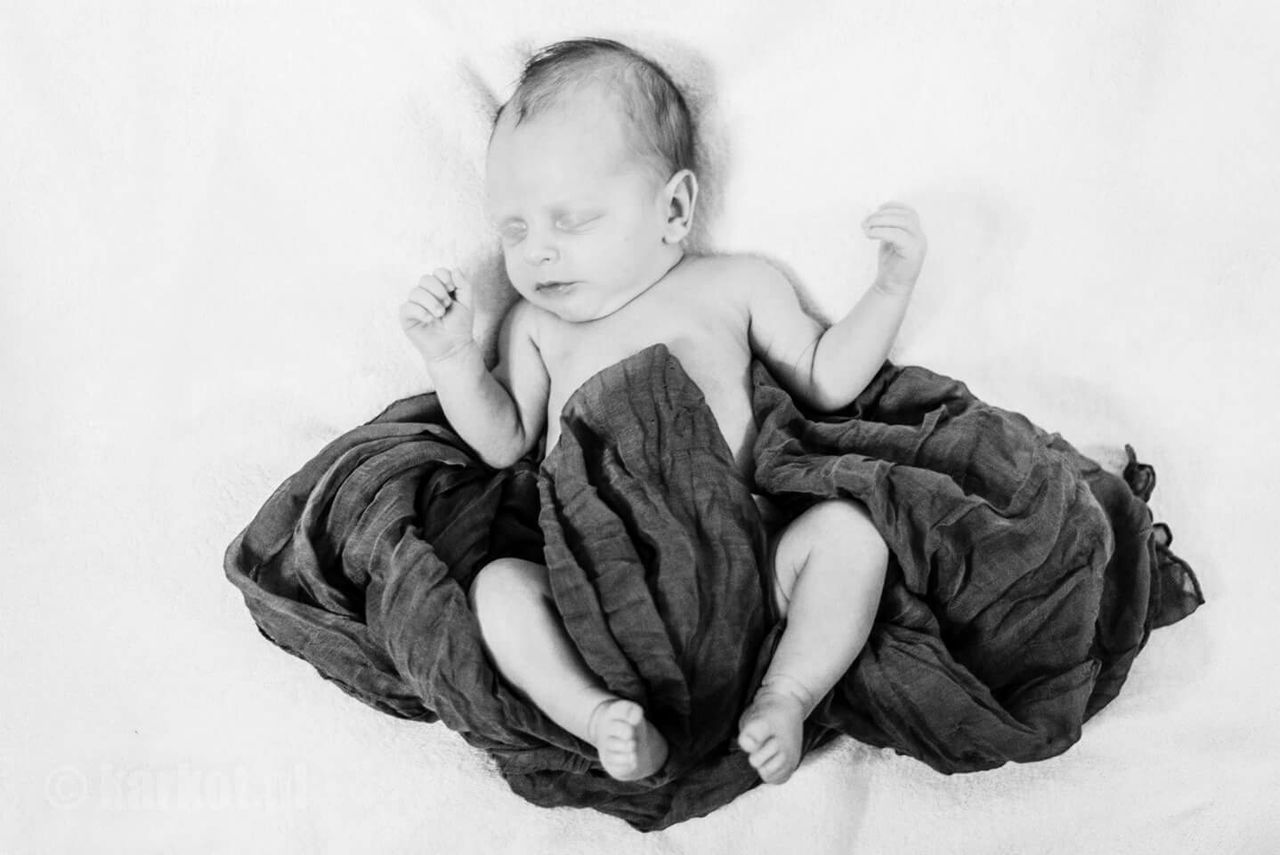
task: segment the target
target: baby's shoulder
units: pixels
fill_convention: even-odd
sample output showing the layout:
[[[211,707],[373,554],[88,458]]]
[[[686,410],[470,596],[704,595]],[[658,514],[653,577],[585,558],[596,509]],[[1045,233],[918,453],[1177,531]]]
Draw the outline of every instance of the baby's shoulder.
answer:
[[[699,256],[693,273],[710,284],[726,287],[738,286],[739,291],[744,284],[775,281],[785,276],[774,264],[762,257],[744,253]]]
[[[719,298],[741,304],[745,306],[751,302],[752,295],[760,291],[783,287],[790,288],[789,280],[783,272],[771,262],[759,256],[742,253],[699,257],[690,273],[700,287]]]
[[[518,296],[507,310],[502,323],[510,336],[530,339],[536,344],[547,324],[558,319],[555,315],[547,310],[530,302],[522,296]]]

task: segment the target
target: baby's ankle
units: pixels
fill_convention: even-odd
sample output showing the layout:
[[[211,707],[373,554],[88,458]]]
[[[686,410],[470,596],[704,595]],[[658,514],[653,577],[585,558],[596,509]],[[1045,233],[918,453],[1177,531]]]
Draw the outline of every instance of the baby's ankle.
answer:
[[[763,694],[772,694],[785,696],[799,703],[806,719],[816,705],[817,699],[812,691],[803,682],[785,674],[769,674],[763,679],[756,696]]]

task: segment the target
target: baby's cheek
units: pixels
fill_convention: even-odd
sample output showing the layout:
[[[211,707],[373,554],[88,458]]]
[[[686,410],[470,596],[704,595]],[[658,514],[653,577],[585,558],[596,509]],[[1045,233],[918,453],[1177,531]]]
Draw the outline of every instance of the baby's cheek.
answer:
[[[576,259],[579,265],[593,272],[596,277],[603,276],[607,278],[633,266],[636,253],[636,245],[624,236],[609,240],[601,239],[579,247]]]

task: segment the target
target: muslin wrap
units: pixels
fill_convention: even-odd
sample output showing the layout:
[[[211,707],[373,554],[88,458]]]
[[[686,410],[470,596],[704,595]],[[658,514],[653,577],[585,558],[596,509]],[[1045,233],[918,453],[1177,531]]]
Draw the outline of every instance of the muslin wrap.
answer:
[[[784,625],[768,597],[763,526],[751,493],[766,494],[791,517],[825,497],[850,497],[865,504],[892,554],[876,622],[864,650],[806,723],[806,751],[838,733],[917,758],[945,774],[1054,757],[1079,740],[1082,723],[1116,696],[1151,630],[1183,618],[1203,602],[1196,576],[1169,548],[1169,529],[1153,522],[1147,503],[1155,472],[1133,458],[1120,478],[1020,415],[979,401],[964,384],[916,366],[885,365],[852,405],[834,414],[805,413],[758,361],[752,368],[755,483],[745,482],[699,388],[665,346],[658,343],[598,372],[572,394],[561,414],[561,438],[543,464],[529,457],[502,471],[485,466],[450,428],[433,393],[407,398],[330,443],[278,488],[225,553],[225,574],[240,590],[261,633],[353,696],[391,715],[446,725],[492,755],[513,790],[536,804],[593,807],[649,831],[707,813],[760,782],[735,743],[738,717],[751,698]],[[592,747],[555,725],[502,679],[486,655],[465,592],[480,567],[502,555],[546,563],[556,604],[575,647],[608,690],[640,703],[670,744],[669,759],[656,776],[619,783],[602,771]]]

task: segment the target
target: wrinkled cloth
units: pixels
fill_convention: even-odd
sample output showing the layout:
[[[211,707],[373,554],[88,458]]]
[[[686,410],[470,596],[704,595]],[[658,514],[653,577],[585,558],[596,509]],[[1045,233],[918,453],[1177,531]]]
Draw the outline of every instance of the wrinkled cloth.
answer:
[[[1146,505],[1155,471],[1133,458],[1122,478],[1104,471],[1056,434],[975,398],[964,384],[916,366],[885,365],[858,398],[839,413],[813,414],[798,406],[759,362],[752,366],[755,483],[745,481],[698,387],[664,345],[658,343],[600,371],[573,393],[561,413],[561,439],[541,466],[531,456],[502,471],[485,466],[450,428],[433,393],[407,398],[330,443],[278,488],[227,550],[224,566],[263,635],[354,697],[393,716],[446,725],[491,755],[513,791],[539,805],[593,807],[647,831],[707,813],[760,782],[736,744],[737,721],[757,687],[785,623],[771,602],[763,528],[752,492],[765,494],[790,518],[827,497],[864,502],[892,554],[878,614],[866,647],[805,724],[805,751],[840,733],[917,758],[945,774],[1057,756],[1080,738],[1081,724],[1115,697],[1151,630],[1186,617],[1204,600],[1193,571],[1167,548],[1171,536]],[[669,761],[651,778],[623,783],[604,774],[592,747],[558,727],[503,680],[487,657],[465,592],[484,564],[507,555],[547,564],[554,600],[573,643],[608,690],[638,702],[669,742]]]

